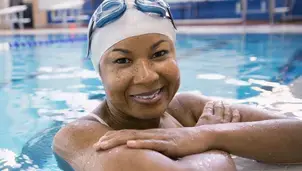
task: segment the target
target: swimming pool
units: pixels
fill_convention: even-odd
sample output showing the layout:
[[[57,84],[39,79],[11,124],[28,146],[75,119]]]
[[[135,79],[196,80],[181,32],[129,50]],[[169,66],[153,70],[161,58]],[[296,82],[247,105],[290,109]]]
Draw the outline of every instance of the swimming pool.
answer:
[[[8,42],[9,49],[0,51],[0,141],[0,170],[59,170],[52,154],[51,146],[52,138],[62,125],[84,115],[95,107],[105,96],[103,88],[98,79],[89,60],[85,58],[86,46],[85,35],[79,34],[57,35],[2,36],[0,42]],[[209,96],[220,97],[237,102],[255,104],[277,111],[289,111],[297,116],[302,115],[302,100],[294,97],[289,90],[289,85],[302,75],[302,34],[202,34],[179,34],[177,38],[178,60],[181,71],[181,83],[180,92],[187,91],[195,93],[202,93]]]

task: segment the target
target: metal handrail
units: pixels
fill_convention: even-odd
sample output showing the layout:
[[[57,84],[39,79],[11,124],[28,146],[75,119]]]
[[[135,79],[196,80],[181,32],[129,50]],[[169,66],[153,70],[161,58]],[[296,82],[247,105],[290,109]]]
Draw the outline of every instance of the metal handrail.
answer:
[[[3,23],[9,24],[12,30],[13,28],[14,30],[14,24],[17,23],[18,23],[20,29],[23,29],[25,23],[28,23],[32,20],[29,18],[24,18],[23,13],[23,12],[27,10],[28,7],[25,5],[18,5],[16,6],[9,7],[2,9],[0,9],[0,25]]]
[[[295,0],[287,0],[285,1],[287,6],[286,7],[276,8],[276,0],[270,0],[270,6],[269,10],[270,18],[270,23],[273,24],[274,24],[274,19],[275,13],[283,13],[283,17],[284,19],[284,14],[287,12],[291,11],[293,9],[295,2]],[[291,3],[288,2],[291,1]]]
[[[241,4],[242,8],[241,6],[242,11],[241,12],[242,14],[242,18],[243,24],[246,24],[247,12],[248,5],[247,0],[241,0]]]
[[[269,22],[272,24],[274,24],[274,19],[275,13],[281,13],[286,14],[284,13],[288,12],[293,9],[295,2],[295,0],[286,0],[286,3],[287,7],[276,8],[276,0],[269,0]],[[248,1],[246,0],[241,0],[240,9],[240,11],[237,11],[238,13],[241,12],[242,16],[243,23],[245,24],[246,22],[246,18],[248,13],[256,13],[261,12],[266,12],[266,7],[263,7],[265,5],[261,5],[262,7],[262,9],[259,11],[248,11]],[[291,1],[291,3],[288,2]],[[264,10],[265,8],[265,11]]]

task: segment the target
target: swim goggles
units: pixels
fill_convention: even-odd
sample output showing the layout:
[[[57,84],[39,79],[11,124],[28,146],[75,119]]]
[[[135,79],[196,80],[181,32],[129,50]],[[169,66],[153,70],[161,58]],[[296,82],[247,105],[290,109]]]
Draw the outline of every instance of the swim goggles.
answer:
[[[105,26],[105,25],[115,21],[121,17],[125,12],[127,8],[127,4],[126,4],[125,0],[104,0],[96,10],[92,16],[91,20],[88,27],[88,38],[89,42],[88,47],[87,57],[89,56],[91,43],[91,38],[92,34],[96,28],[101,28]],[[141,11],[145,13],[157,14],[161,17],[170,19],[170,20],[176,30],[176,27],[170,10],[170,6],[163,0],[135,0],[134,3],[134,7]]]

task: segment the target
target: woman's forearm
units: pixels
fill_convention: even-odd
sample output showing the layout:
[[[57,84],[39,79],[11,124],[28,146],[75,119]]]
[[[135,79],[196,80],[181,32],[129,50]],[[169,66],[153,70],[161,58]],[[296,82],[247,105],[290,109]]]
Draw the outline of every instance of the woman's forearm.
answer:
[[[253,159],[264,162],[271,163],[302,163],[302,122],[299,120],[295,120],[284,119],[280,120],[272,120],[253,122],[239,123],[221,124],[217,125],[201,126],[201,130],[208,130],[214,134],[215,140],[212,145],[211,149],[217,149],[229,152],[229,153],[240,156]]]

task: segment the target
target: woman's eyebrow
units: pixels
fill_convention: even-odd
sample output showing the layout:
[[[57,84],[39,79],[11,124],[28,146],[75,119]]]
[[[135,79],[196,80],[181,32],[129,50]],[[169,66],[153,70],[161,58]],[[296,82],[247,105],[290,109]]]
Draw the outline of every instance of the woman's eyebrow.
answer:
[[[159,41],[152,45],[151,48],[153,50],[158,47],[161,43],[166,42],[168,41],[164,40],[159,40]]]
[[[116,48],[111,51],[113,52],[121,52],[125,54],[129,54],[132,52],[126,49]]]
[[[132,52],[126,49],[119,48],[115,48],[111,51],[114,52],[121,52],[125,54],[129,54]],[[153,50],[158,47],[161,43],[166,42],[168,41],[165,40],[159,40],[158,42],[154,43],[151,47],[152,51]]]

